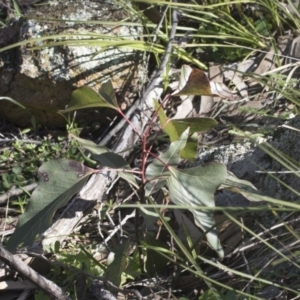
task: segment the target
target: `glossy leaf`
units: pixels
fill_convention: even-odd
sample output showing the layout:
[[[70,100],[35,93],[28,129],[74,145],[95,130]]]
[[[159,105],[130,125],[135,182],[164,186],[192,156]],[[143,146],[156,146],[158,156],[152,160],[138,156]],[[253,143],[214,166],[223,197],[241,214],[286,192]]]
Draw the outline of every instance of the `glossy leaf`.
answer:
[[[220,186],[220,189],[226,189],[236,193],[238,193],[244,196],[244,197],[250,201],[257,202],[264,201],[263,195],[261,194],[251,182],[237,178],[234,174],[228,171],[225,182]]]
[[[185,148],[180,152],[180,156],[185,159],[192,160],[194,159],[197,153],[198,138],[197,135],[192,136],[194,133],[204,131],[210,129],[218,123],[214,119],[210,118],[196,118],[174,119],[168,119],[164,111],[156,100],[154,103],[163,131],[170,137],[171,142],[178,140],[182,133],[189,127],[190,136],[187,141]]]
[[[73,139],[79,142],[81,146],[92,153],[97,154],[102,154],[107,152],[110,151],[107,147],[101,146],[100,146],[96,144],[92,141],[80,138],[75,135],[71,133],[69,133],[69,138]]]
[[[225,180],[227,173],[225,165],[217,163],[212,163],[204,166],[199,166],[188,169],[180,169],[170,168],[171,176],[168,177],[167,182],[169,188],[171,200],[176,204],[181,205],[185,205],[194,215],[196,225],[203,229],[204,231],[208,231],[206,235],[209,244],[218,254],[220,258],[223,258],[224,252],[220,243],[217,230],[215,227],[214,211],[196,210],[195,207],[200,206],[215,207],[214,194],[217,189]]]
[[[146,169],[146,179],[151,181],[146,184],[145,188],[146,192],[146,196],[148,196],[162,188],[166,182],[166,178],[170,175],[167,167],[176,167],[180,161],[180,157],[179,152],[185,147],[188,137],[189,130],[187,129],[183,133],[179,139],[171,144],[167,151],[161,154],[150,163]]]
[[[144,248],[145,254],[145,261],[146,259],[145,267],[147,274],[151,276],[155,276],[157,274],[163,273],[165,269],[169,262],[169,260],[165,257],[161,255],[160,256],[160,252],[165,253],[169,248],[167,244],[163,241],[159,239],[156,239],[154,234],[150,232],[146,232],[146,233],[142,240],[141,241],[142,247]]]
[[[178,137],[176,133],[176,130],[173,123],[169,121],[171,121],[166,115],[163,109],[159,103],[157,102],[159,101],[154,100],[154,106],[159,118],[160,124],[164,132],[170,137],[171,141],[174,141],[178,139]]]
[[[178,140],[181,135],[184,131],[179,132],[174,123],[174,120],[169,119],[166,115],[163,109],[156,100],[154,102],[156,112],[157,111],[160,122],[162,129],[170,138],[171,142]],[[184,146],[188,148],[181,149],[180,156],[185,159],[193,159],[196,155],[197,144],[198,140],[193,140],[192,138],[188,138],[188,143]],[[186,126],[187,130],[188,126]]]
[[[73,111],[86,108],[91,108],[102,107],[111,108],[117,110],[119,109],[118,105],[116,101],[114,93],[111,89],[111,85],[110,81],[103,84],[100,89],[99,94],[89,87],[85,86],[79,88],[75,90],[72,94],[70,103],[66,109],[59,111],[62,113]]]
[[[126,268],[128,264],[127,258],[126,256],[130,248],[130,241],[127,239],[120,244],[115,247],[114,247],[113,251],[110,252],[109,256],[111,257],[111,261],[107,267],[106,272],[106,279],[111,282],[115,285],[119,287],[121,285],[122,279],[122,273]]]
[[[101,165],[101,167],[107,167],[113,169],[121,169],[125,171],[117,171],[119,176],[121,177],[130,183],[137,188],[138,188],[135,178],[132,172],[131,171],[130,173],[131,169],[126,160],[121,156],[115,153],[111,152],[107,152],[99,155],[97,154],[92,154],[92,159],[98,161]]]
[[[174,128],[173,135],[170,139],[175,138],[179,136],[188,128],[190,128],[190,135],[188,139],[187,143],[185,147],[180,154],[182,158],[190,160],[194,160],[197,154],[198,144],[198,136],[196,133],[210,129],[218,123],[214,119],[210,118],[186,118],[184,119],[176,119],[169,121],[173,124],[172,128]]]
[[[181,69],[181,74],[179,79],[178,88],[172,95],[176,96],[187,95],[197,95],[218,96],[224,98],[232,98],[233,93],[223,83],[219,83],[211,82],[205,72],[199,69],[193,68],[187,65],[183,65]]]
[[[197,155],[198,151],[198,135],[194,133],[188,137],[188,140],[184,149],[181,150],[180,155],[181,158],[186,159],[190,161],[194,161]]]
[[[102,84],[99,90],[99,94],[106,102],[110,104],[116,109],[118,109],[118,103],[115,94],[112,84],[110,80],[108,80],[108,81]]]
[[[193,133],[205,131],[210,129],[217,125],[217,121],[215,119],[209,118],[198,118],[195,117],[191,118],[177,119],[171,120],[171,121],[175,130],[176,135],[179,136],[189,127],[190,129],[190,133]],[[171,140],[173,139],[170,136]]]
[[[38,169],[38,185],[31,197],[26,211],[20,218],[15,231],[9,240],[7,246],[9,250],[14,250],[21,244],[25,246],[31,245],[37,236],[46,230],[51,224],[55,211],[64,206],[74,194],[76,194],[85,184],[88,178],[94,171],[93,169],[89,168],[78,162],[64,159],[59,159],[46,162]]]
[[[82,139],[72,134],[69,134],[70,137],[78,141],[81,145],[85,149],[92,153],[92,159],[100,163],[102,167],[108,167],[114,169],[123,169],[127,171],[118,171],[118,175],[133,185],[138,188],[134,175],[130,172],[131,168],[123,157],[117,154],[112,152],[107,148],[103,146],[99,146],[93,142],[89,140]]]

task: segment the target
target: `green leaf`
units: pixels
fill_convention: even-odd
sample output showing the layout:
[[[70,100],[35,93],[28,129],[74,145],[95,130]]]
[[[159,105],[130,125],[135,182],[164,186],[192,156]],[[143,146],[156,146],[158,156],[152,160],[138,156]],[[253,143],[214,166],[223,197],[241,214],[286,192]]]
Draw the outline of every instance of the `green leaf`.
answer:
[[[137,188],[138,188],[134,175],[131,171],[131,169],[126,160],[121,156],[115,153],[111,152],[107,152],[99,155],[93,154],[92,155],[92,159],[97,161],[103,166],[113,169],[122,169],[125,171],[117,171],[119,176],[121,177],[130,183]]]
[[[177,140],[184,131],[189,127],[190,127],[190,134],[191,134],[208,130],[212,128],[216,125],[217,125],[217,121],[211,118],[187,118],[183,119],[168,119],[163,123],[161,120],[161,124],[163,127],[163,131],[169,136],[171,141],[173,141]],[[165,126],[162,124],[166,124]]]
[[[147,274],[147,275],[151,276],[155,276],[155,274],[159,274],[163,272],[167,265],[169,261],[166,257],[160,255],[160,252],[164,253],[165,249],[169,249],[168,245],[164,242],[160,240],[156,239],[153,233],[147,232],[144,238],[141,240],[142,246],[145,250],[146,254],[145,252],[146,257],[145,258],[146,262],[145,266]]]
[[[26,109],[26,107],[25,107],[17,101],[9,97],[0,97],[0,100],[6,100],[11,102],[23,109]]]
[[[12,172],[17,175],[18,175],[22,173],[22,167],[17,166],[12,168]]]
[[[114,95],[110,89],[111,82],[109,82],[102,85],[100,89],[100,95],[91,88],[86,86],[81,87],[75,90],[72,94],[70,103],[66,109],[59,111],[62,113],[68,112],[81,109],[87,108],[104,107],[113,109],[118,110],[119,108]]]
[[[185,147],[188,137],[189,129],[183,132],[179,139],[173,142],[170,146],[167,151],[161,154],[150,163],[146,169],[145,175],[147,180],[152,180],[145,185],[146,197],[156,192],[164,186],[166,182],[166,178],[162,178],[170,175],[168,170],[168,166],[176,168],[179,162],[180,162],[180,158],[179,154],[181,150]]]
[[[119,287],[121,285],[122,279],[122,271],[123,273],[127,266],[127,254],[130,248],[130,242],[127,238],[127,240],[123,241],[124,242],[119,244],[109,253],[110,259],[113,261],[107,266],[106,273],[106,279],[111,282],[115,285]]]
[[[218,122],[211,118],[196,118],[174,119],[168,119],[165,113],[157,101],[154,101],[155,107],[158,114],[163,131],[170,137],[171,142],[178,140],[182,133],[188,128],[190,128],[190,132],[191,136],[189,137],[185,147],[180,153],[180,156],[185,159],[192,160],[194,159],[197,153],[198,139],[197,135],[193,135],[194,133],[204,131],[210,129],[216,125]]]
[[[64,159],[57,159],[45,163],[38,169],[38,185],[34,192],[33,192],[26,211],[20,218],[15,231],[9,240],[7,246],[9,250],[14,250],[21,244],[25,246],[31,245],[37,236],[46,230],[51,224],[55,211],[65,205],[73,195],[77,193],[84,185],[89,177],[94,171],[93,169],[89,168],[78,162]]]
[[[40,290],[36,290],[34,297],[35,300],[51,300],[51,298],[42,291]]]
[[[237,178],[234,174],[228,171],[225,182],[220,186],[220,189],[226,189],[236,193],[238,193],[242,195],[247,199],[250,201],[255,202],[259,201],[257,202],[264,201],[263,195],[262,195],[251,182]]]
[[[118,175],[130,183],[137,188],[138,188],[134,175],[130,172],[131,168],[123,157],[117,154],[110,152],[110,149],[102,146],[98,146],[98,145],[91,141],[79,138],[72,134],[69,134],[70,137],[76,140],[87,150],[92,153],[92,158],[98,162],[103,166],[115,169],[121,169],[128,170],[128,172],[118,171]]]
[[[84,139],[80,138],[75,135],[71,133],[69,133],[69,138],[73,139],[79,142],[83,148],[84,148],[92,153],[97,154],[102,154],[110,151],[107,147],[101,146],[100,146],[89,140]]]
[[[157,112],[160,122],[160,124],[164,132],[170,137],[171,141],[174,141],[178,139],[178,136],[174,127],[173,123],[170,122],[170,119],[168,119],[163,109],[159,103],[157,102],[159,101],[154,100],[154,105],[156,113]]]
[[[193,213],[195,219],[195,223],[206,232],[207,230],[206,236],[209,244],[218,254],[220,258],[223,258],[224,254],[223,250],[218,237],[218,233],[215,227],[214,211],[206,211],[194,210],[198,206],[215,207],[214,198],[214,194],[217,189],[225,180],[227,173],[225,165],[217,163],[212,163],[204,166],[199,166],[188,169],[181,169],[169,168],[171,175],[167,180],[171,199],[175,204],[184,205]]]
[[[200,300],[228,300],[235,299],[235,295],[234,291],[227,291],[229,292],[225,295],[216,291],[214,291],[211,289],[210,289],[206,291],[197,299]],[[218,293],[216,296],[216,292]]]
[[[115,109],[117,109],[119,108],[117,100],[115,94],[112,84],[110,80],[108,80],[108,81],[102,84],[99,90],[99,93],[102,98],[108,103],[112,105]]]
[[[186,159],[192,161],[194,160],[197,154],[198,144],[198,136],[197,134],[193,134],[189,136],[185,147],[181,150],[180,155],[181,158]]]
[[[200,118],[194,118],[176,119],[172,119],[171,121],[175,130],[177,135],[180,136],[189,126],[190,128],[190,134],[191,134],[208,130],[212,128],[216,125],[218,124],[216,120],[211,118],[202,118],[198,117]],[[172,139],[170,135],[171,141]]]
[[[127,256],[127,260],[128,260],[126,269],[123,273],[122,279],[123,277],[126,281],[131,280],[136,280],[141,278],[141,274],[143,273],[141,270],[140,262],[139,257],[140,259],[140,255],[138,247],[136,247],[132,254],[129,255],[131,256]]]

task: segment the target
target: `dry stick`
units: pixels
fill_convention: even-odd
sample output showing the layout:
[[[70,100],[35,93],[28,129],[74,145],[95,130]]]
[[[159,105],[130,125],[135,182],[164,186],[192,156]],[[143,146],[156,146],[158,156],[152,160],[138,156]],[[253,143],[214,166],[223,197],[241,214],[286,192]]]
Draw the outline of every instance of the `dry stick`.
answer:
[[[139,108],[141,112],[143,111],[147,118],[143,125],[143,121],[139,114],[135,114],[132,119],[131,122],[135,128],[140,128],[141,132],[143,132],[149,117],[153,113],[146,110],[148,109],[143,110],[141,106],[146,105],[144,106],[153,107],[153,102],[152,98],[146,102],[146,100],[149,95],[154,89],[157,86],[159,86],[162,80],[161,76],[164,71],[165,73],[166,66],[169,60],[172,48],[173,41],[176,33],[177,24],[178,24],[177,12],[174,8],[173,12],[173,16],[172,27],[170,32],[169,41],[166,48],[166,51],[163,57],[160,65],[152,77],[141,99],[138,100],[131,108],[126,115],[128,115],[133,112]],[[127,127],[124,133],[123,138],[132,135],[132,127]],[[122,151],[123,143],[114,146],[114,151],[118,153]],[[134,145],[138,137],[127,138],[132,141],[128,146]],[[127,151],[122,155],[125,156],[129,152]],[[104,140],[99,143],[103,146]],[[121,129],[124,125],[124,122],[121,127]],[[136,124],[140,126],[136,126]],[[148,102],[150,103],[143,103]]]
[[[107,133],[105,133],[105,137],[104,138],[100,137],[98,144],[100,146],[104,146],[109,142],[111,138],[124,128],[125,125],[127,121],[126,119],[130,119],[131,118],[133,113],[140,107],[149,93],[154,87],[153,82],[154,77],[156,77],[156,73],[152,75],[150,81],[145,91],[143,92],[141,97],[136,101],[135,102],[125,114],[126,118],[123,118]],[[156,34],[159,30],[162,25],[164,17],[165,17],[168,7],[167,6],[161,17],[161,19],[158,23],[156,28],[154,32],[155,36],[154,35],[153,43],[155,42]],[[151,44],[150,51],[151,53],[151,48],[152,46]]]
[[[174,8],[172,15],[173,20],[172,21],[172,27],[170,33],[169,40],[166,49],[166,51],[162,59],[160,66],[156,71],[152,77],[152,79],[149,84],[144,94],[145,99],[150,92],[154,89],[156,85],[159,85],[161,81],[162,73],[164,73],[171,54],[173,41],[176,33],[177,24],[178,24],[177,12]],[[153,114],[146,110],[143,110],[144,116],[146,116],[144,124],[139,119],[137,115],[134,116],[132,122],[134,124],[138,124],[141,132],[144,132],[144,127],[145,129],[147,122],[149,126],[148,120]],[[136,210],[135,224],[136,241],[138,245],[140,242],[138,226],[139,212],[140,211]],[[141,269],[143,269],[143,263],[141,258],[142,256],[142,251],[141,247],[138,247],[139,253],[139,260]],[[144,193],[144,189],[141,185],[140,194],[140,199],[143,203]],[[152,107],[154,105],[151,103],[141,103],[146,106]],[[136,143],[134,135],[131,139],[132,139],[132,144]],[[152,97],[147,101],[153,102]],[[114,151],[118,152],[118,147],[116,147]],[[127,130],[133,131],[129,126]],[[147,136],[147,133],[145,133],[144,140]],[[146,155],[145,151],[142,155]],[[145,141],[142,143],[145,144]],[[148,130],[145,131],[148,132]]]
[[[3,248],[2,244],[0,244],[0,259],[6,263],[10,265],[10,267],[14,269],[25,277],[50,296],[51,299],[62,300],[68,300],[70,299],[56,284],[40,275],[35,271],[27,265],[20,259],[14,256],[8,251]]]
[[[104,241],[104,242],[106,245],[111,238],[112,238],[115,233],[121,229],[123,225],[127,222],[127,220],[134,217],[135,215],[135,210],[130,214],[125,216],[123,220],[121,221],[119,225],[115,226],[114,230],[110,233]]]
[[[116,286],[111,282],[109,281],[104,277],[99,276],[95,276],[87,272],[79,270],[75,267],[64,263],[59,262],[55,262],[53,265],[58,267],[65,268],[70,272],[71,272],[75,274],[81,274],[87,277],[91,278],[95,280],[100,281],[107,285],[111,287],[115,290],[124,294],[135,294],[138,299],[142,299],[141,295],[137,290],[133,289],[123,289]],[[24,251],[21,253],[31,256],[39,258],[47,263],[51,264],[51,263],[48,258],[40,254],[32,252]],[[88,251],[86,251],[84,247],[81,247],[82,250],[95,261],[96,265],[98,263]]]

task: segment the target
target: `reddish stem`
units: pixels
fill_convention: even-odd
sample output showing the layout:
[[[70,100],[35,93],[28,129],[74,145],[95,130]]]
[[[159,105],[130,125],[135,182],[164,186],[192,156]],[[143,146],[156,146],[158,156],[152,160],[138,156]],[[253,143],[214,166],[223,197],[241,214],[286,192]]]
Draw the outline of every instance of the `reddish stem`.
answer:
[[[157,110],[154,113],[151,119],[149,124],[148,124],[145,132],[142,138],[142,152],[143,150],[142,159],[142,171],[141,169],[142,175],[142,183],[145,184],[146,182],[145,174],[146,164],[149,154],[157,158],[155,154],[151,153],[151,150],[153,146],[153,144],[150,145],[148,149],[147,148],[147,140],[149,136],[151,128],[157,117],[159,111],[171,97],[173,95],[169,94],[164,98],[164,99]]]
[[[118,109],[117,110],[117,111],[126,121],[131,127],[134,132],[138,135],[141,140],[142,140],[142,137],[141,136],[132,123],[122,111],[120,108]]]

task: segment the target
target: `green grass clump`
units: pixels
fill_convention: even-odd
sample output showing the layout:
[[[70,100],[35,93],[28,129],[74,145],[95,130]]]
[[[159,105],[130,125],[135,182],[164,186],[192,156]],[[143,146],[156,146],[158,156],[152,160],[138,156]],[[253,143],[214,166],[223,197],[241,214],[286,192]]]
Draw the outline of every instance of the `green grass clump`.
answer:
[[[68,158],[83,162],[84,158],[79,150],[75,141],[70,142],[64,137],[59,137],[55,140],[46,138],[40,141],[23,141],[19,139],[11,143],[12,144],[0,150],[0,162],[1,176],[2,180],[0,186],[0,193],[6,191],[14,185],[18,187],[34,182],[36,179],[37,170],[41,165],[43,163],[52,159],[62,158]]]

